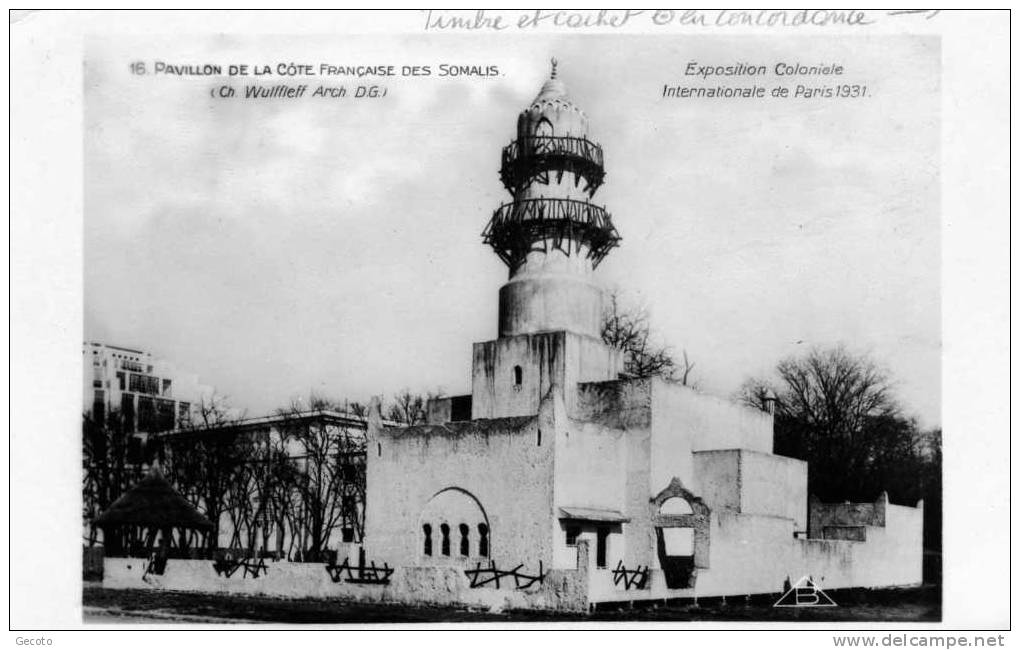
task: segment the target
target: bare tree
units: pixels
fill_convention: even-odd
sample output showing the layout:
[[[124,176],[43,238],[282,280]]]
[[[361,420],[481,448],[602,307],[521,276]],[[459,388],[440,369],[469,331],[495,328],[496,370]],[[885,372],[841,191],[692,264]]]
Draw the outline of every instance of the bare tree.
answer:
[[[386,413],[389,419],[410,426],[424,423],[426,419],[426,398],[420,394],[413,394],[406,388],[396,394]]]
[[[346,411],[357,417],[363,418],[367,417],[368,410],[366,405],[358,401],[345,402]]]
[[[294,469],[286,479],[290,489],[277,491],[277,504],[288,520],[292,545],[296,542],[301,559],[315,561],[323,559],[336,528],[350,528],[359,539],[363,534],[364,492],[364,439],[362,431],[330,422],[320,416],[326,411],[340,410],[335,402],[313,395],[310,400],[312,411],[320,417],[312,417],[296,403],[277,412],[283,418],[279,428],[283,443],[290,451]]]
[[[692,374],[695,364],[689,357],[686,350],[682,350],[682,358],[678,360],[669,345],[661,345],[654,342],[650,325],[650,318],[645,308],[624,308],[617,293],[613,293],[602,321],[601,337],[604,342],[623,351],[625,355],[625,369],[628,374],[637,378],[656,376],[678,382],[686,386],[693,386],[695,382]]]
[[[811,470],[810,489],[821,498],[831,500],[874,498],[882,489],[889,489],[891,496],[916,500],[916,490],[903,483],[903,477],[913,475],[912,465],[917,461],[918,426],[914,420],[904,417],[893,395],[892,384],[886,372],[866,356],[852,354],[841,346],[825,349],[813,349],[803,356],[784,359],[775,368],[778,379],[774,387],[764,379],[749,379],[741,388],[741,401],[752,406],[765,409],[765,399],[775,395],[775,453],[809,460]]]
[[[83,446],[83,516],[85,527],[84,534],[85,542],[90,546],[98,543],[99,530],[92,522],[128,489],[141,480],[144,474],[143,465],[145,454],[140,438],[133,434],[118,411],[114,410],[104,416],[92,417],[86,412],[83,416],[82,442]],[[111,545],[112,540],[104,540],[104,544]]]
[[[747,406],[765,411],[771,411],[770,403],[774,405],[774,399],[776,391],[772,384],[763,379],[757,378],[749,378],[742,383],[735,396],[736,401]]]
[[[215,549],[218,544],[221,520],[224,514],[229,514],[228,505],[237,501],[231,501],[231,490],[237,490],[236,486],[242,479],[249,452],[246,441],[238,436],[236,425],[242,415],[230,409],[224,398],[215,395],[210,399],[203,399],[198,408],[198,418],[185,422],[179,431],[160,439],[159,456],[168,480],[187,498],[198,506],[213,524],[214,528],[208,538],[209,549]]]

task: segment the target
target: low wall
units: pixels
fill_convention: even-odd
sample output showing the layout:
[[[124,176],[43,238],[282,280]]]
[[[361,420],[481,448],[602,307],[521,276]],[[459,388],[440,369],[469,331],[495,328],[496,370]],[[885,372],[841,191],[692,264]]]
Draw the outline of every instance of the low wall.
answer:
[[[886,511],[889,504],[887,493],[882,492],[875,502],[861,503],[824,503],[812,495],[809,501],[809,530],[812,537],[822,537],[825,528],[839,526],[884,526],[886,522]]]
[[[636,601],[653,599],[752,595],[780,593],[787,578],[793,583],[809,575],[821,589],[872,588],[916,585],[922,583],[922,529],[923,509],[889,505],[884,512],[885,526],[864,526],[858,533],[865,541],[842,539],[794,539],[794,520],[787,518],[722,511],[711,513],[709,568],[698,568],[694,589],[668,590],[661,570],[656,563],[651,566],[644,589],[628,588],[623,580],[616,580],[611,569],[591,572],[589,597],[592,602]]]
[[[410,604],[465,605],[497,610],[518,608],[573,611],[583,611],[587,606],[587,572],[576,570],[548,570],[543,582],[524,589],[516,589],[513,578],[501,578],[501,588],[487,586],[472,588],[463,570],[452,567],[397,567],[386,585],[333,582],[324,565],[316,563],[267,562],[266,573],[256,578],[244,575],[244,569],[239,569],[229,578],[216,573],[210,560],[169,560],[163,575],[146,575],[147,560],[135,558],[105,558],[103,587],[115,589],[146,589],[292,598],[309,598],[344,601],[395,602]]]

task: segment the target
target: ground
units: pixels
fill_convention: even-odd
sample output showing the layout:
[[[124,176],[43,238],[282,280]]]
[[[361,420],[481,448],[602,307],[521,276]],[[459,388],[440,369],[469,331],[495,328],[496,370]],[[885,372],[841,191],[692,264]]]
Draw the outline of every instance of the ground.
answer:
[[[935,586],[906,589],[840,591],[832,594],[838,608],[773,608],[771,602],[709,602],[627,607],[595,612],[590,615],[525,611],[498,613],[450,607],[415,607],[403,605],[274,598],[139,590],[113,590],[87,584],[82,592],[86,623],[100,625],[131,623],[202,623],[237,622],[304,624],[472,622],[484,623],[505,622],[611,621],[765,621],[774,622],[853,621],[879,621],[908,622],[941,620],[941,591]]]

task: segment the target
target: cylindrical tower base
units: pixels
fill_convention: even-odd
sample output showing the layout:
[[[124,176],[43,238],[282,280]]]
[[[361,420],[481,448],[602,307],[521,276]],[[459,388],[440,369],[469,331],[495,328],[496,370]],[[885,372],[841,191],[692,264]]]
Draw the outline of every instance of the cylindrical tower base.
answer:
[[[600,338],[604,304],[604,290],[598,285],[585,278],[572,274],[542,274],[519,276],[501,287],[499,295],[499,336],[503,337],[547,331],[565,331]]]

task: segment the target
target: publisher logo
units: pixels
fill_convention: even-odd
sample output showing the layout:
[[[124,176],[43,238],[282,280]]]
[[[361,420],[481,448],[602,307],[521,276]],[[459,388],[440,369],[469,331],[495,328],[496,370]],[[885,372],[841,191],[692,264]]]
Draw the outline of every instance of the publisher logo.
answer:
[[[838,606],[824,591],[817,587],[809,576],[804,576],[789,588],[783,596],[775,603],[773,607],[833,607]]]

